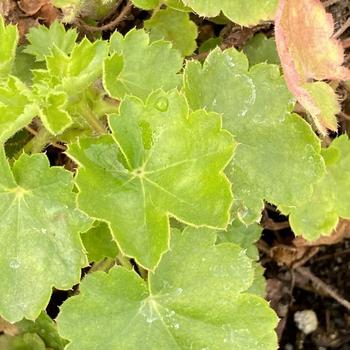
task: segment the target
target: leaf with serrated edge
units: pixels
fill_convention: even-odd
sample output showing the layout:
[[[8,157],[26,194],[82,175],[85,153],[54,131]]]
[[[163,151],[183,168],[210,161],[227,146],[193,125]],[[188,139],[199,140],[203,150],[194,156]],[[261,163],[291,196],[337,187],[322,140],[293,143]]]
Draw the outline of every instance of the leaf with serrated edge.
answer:
[[[0,78],[7,78],[10,72],[15,58],[16,50],[17,45],[19,37],[17,27],[13,25],[5,25],[3,18],[0,13],[0,54],[1,52],[0,59]]]
[[[68,97],[66,93],[62,92],[57,92],[53,91],[48,95],[46,96],[45,103],[42,107],[42,109],[39,114],[45,128],[55,135],[60,133],[72,124],[72,119],[69,114],[65,109],[65,107],[68,101]]]
[[[16,328],[18,329],[21,334],[26,333],[35,333],[39,334],[41,338],[45,341],[46,346],[50,349],[55,350],[63,350],[65,345],[66,345],[66,341],[59,336],[55,322],[48,316],[46,312],[42,312],[38,318],[34,321],[27,320],[25,319],[20,322],[15,324]],[[39,349],[33,348],[33,350],[37,350]]]
[[[332,38],[334,27],[332,16],[326,12],[322,3],[318,0],[281,0],[277,12],[275,25],[276,43],[288,87],[301,104],[312,116],[320,132],[325,134],[327,129],[337,131],[337,121],[335,115],[340,109],[335,92],[330,87],[327,89],[319,83],[309,83],[313,80],[338,79],[350,79],[350,71],[342,65],[344,61],[344,51],[340,42]],[[328,107],[329,102],[332,106]]]
[[[290,214],[290,221],[293,232],[298,235],[302,235],[305,239],[312,240],[316,240],[322,235],[327,235],[331,234],[333,229],[335,229],[340,217],[350,220],[350,204],[349,200],[350,192],[350,185],[348,179],[350,176],[350,142],[345,134],[335,139],[329,147],[323,150],[323,154],[326,165],[326,173],[320,182],[316,183],[312,198],[303,204],[291,209],[285,208],[285,212]]]
[[[234,243],[240,246],[245,252],[248,257],[253,260],[254,271],[254,281],[252,285],[248,290],[250,293],[265,297],[266,293],[266,284],[265,279],[263,275],[264,269],[258,261],[259,259],[259,253],[257,248],[256,243],[261,236],[263,230],[261,226],[255,223],[247,226],[238,220],[234,220],[230,226],[224,231],[218,232],[218,243],[229,242]]]
[[[108,52],[108,46],[106,42],[98,40],[93,43],[85,38],[73,48],[72,53],[68,55],[54,45],[51,51],[51,55],[45,57],[47,68],[46,70],[34,70],[33,89],[34,95],[40,108],[39,114],[45,127],[54,135],[60,134],[68,128],[74,122],[83,118],[80,104],[85,106],[84,103],[89,106],[89,111],[94,110],[95,105],[95,101],[88,100],[87,95],[93,83],[102,77],[102,70],[103,62]],[[100,95],[100,101],[104,97]]]
[[[27,37],[29,43],[26,47],[24,51],[26,53],[35,56],[37,61],[44,61],[46,56],[50,55],[53,47],[55,46],[67,54],[71,53],[75,45],[76,40],[78,35],[76,29],[70,29],[66,31],[63,25],[56,21],[48,28],[43,25],[36,27],[31,28]]]
[[[71,350],[92,350],[98,348],[109,350],[119,349],[128,350],[142,349],[147,350],[180,350],[188,349],[199,350],[203,349],[222,350],[274,350],[278,346],[274,329],[277,323],[277,318],[264,299],[246,292],[253,280],[254,272],[250,261],[239,246],[229,243],[215,245],[216,235],[212,230],[188,228],[181,232],[176,230],[172,231],[171,249],[163,257],[155,272],[149,275],[148,283],[143,280],[133,271],[128,271],[123,268],[113,268],[108,274],[98,272],[87,277],[81,284],[81,294],[65,302],[57,319],[60,335],[72,342],[67,347]]]
[[[228,132],[221,129],[221,119],[217,114],[198,111],[189,114],[186,99],[175,91],[170,93],[158,92],[151,95],[145,105],[136,97],[126,97],[120,107],[120,115],[112,115],[109,120],[112,136],[106,136],[97,140],[83,140],[69,147],[69,154],[80,166],[76,182],[80,190],[78,198],[79,207],[91,216],[107,221],[121,249],[126,255],[134,257],[139,263],[147,268],[152,269],[157,265],[161,256],[168,248],[169,230],[168,215],[174,216],[187,223],[221,228],[225,228],[229,221],[229,212],[232,202],[231,186],[223,171],[233,155],[234,143],[232,136]],[[124,157],[119,152],[117,142]]]
[[[223,0],[219,1],[197,0],[182,0],[183,3],[191,8],[200,15],[208,17],[215,17],[219,15],[221,11],[231,20],[236,23],[245,26],[255,25],[264,20],[273,19],[277,6],[278,0]]]
[[[3,143],[21,129],[30,123],[37,114],[38,112],[38,107],[29,100],[29,89],[18,79],[14,77],[10,77],[6,83],[0,85],[0,143]]]
[[[259,260],[259,255],[258,250],[255,244],[261,236],[263,230],[261,226],[255,223],[247,226],[238,220],[234,220],[228,227],[225,231],[220,231],[218,234],[218,242],[229,242],[234,243],[238,245],[245,250],[248,257],[254,260]]]
[[[260,220],[264,200],[279,205],[297,205],[311,196],[313,184],[321,178],[324,172],[324,165],[320,153],[321,149],[320,142],[308,124],[297,115],[290,115],[292,99],[279,72],[278,66],[265,64],[255,65],[248,71],[248,62],[244,54],[231,49],[223,52],[217,49],[210,54],[203,65],[198,62],[189,62],[185,69],[185,92],[192,109],[204,108],[223,114],[223,126],[234,135],[239,144],[229,173],[236,201],[236,210],[241,220],[248,224]]]
[[[162,39],[167,40],[173,43],[173,47],[179,50],[183,56],[190,56],[197,48],[196,40],[198,33],[197,27],[194,22],[191,21],[188,13],[174,10],[170,8],[162,10],[160,10],[153,15],[151,19],[147,20],[144,25],[146,29],[150,31],[150,36],[153,41]]]
[[[73,187],[72,174],[62,168],[54,167],[50,168],[48,160],[44,154],[37,154],[30,156],[24,154],[16,161],[11,170],[2,149],[0,156],[0,166],[1,170],[0,189],[1,200],[0,211],[2,220],[0,222],[0,274],[1,278],[0,291],[0,313],[2,317],[11,322],[16,322],[24,318],[35,320],[47,305],[49,301],[53,287],[60,289],[69,289],[80,280],[81,267],[86,266],[87,262],[80,238],[79,232],[87,230],[90,225],[89,220],[80,212],[75,209],[75,195],[72,191]]]
[[[171,43],[161,40],[150,43],[149,35],[143,30],[131,30],[124,38],[119,32],[114,32],[111,38],[111,56],[105,60],[103,76],[104,87],[111,96],[117,98],[122,98],[127,94],[131,94],[145,100],[152,91],[161,88],[166,91],[176,88],[180,83],[181,79],[178,73],[182,67],[182,59],[180,53],[171,47]]]

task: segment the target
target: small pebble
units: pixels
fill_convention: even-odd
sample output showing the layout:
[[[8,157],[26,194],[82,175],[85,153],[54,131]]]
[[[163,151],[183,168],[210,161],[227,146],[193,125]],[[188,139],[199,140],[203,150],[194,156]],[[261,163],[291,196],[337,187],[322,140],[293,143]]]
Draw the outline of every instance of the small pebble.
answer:
[[[316,313],[312,310],[302,310],[304,311],[299,311],[294,314],[294,320],[298,329],[302,331],[303,333],[307,335],[313,332],[317,329],[318,325],[318,321]]]

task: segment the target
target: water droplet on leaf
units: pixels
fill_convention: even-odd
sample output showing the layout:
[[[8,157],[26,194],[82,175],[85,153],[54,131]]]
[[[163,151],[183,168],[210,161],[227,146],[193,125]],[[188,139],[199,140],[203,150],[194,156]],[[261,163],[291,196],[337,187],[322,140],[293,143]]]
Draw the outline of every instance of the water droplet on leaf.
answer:
[[[9,264],[10,268],[14,269],[18,269],[20,266],[20,262],[16,259],[12,259],[14,260],[11,260]]]

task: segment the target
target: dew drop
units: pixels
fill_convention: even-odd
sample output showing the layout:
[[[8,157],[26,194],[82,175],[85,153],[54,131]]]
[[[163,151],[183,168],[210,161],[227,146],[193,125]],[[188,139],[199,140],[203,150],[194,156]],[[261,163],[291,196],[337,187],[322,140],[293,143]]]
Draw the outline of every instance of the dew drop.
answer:
[[[14,269],[18,269],[20,266],[20,262],[16,259],[12,259],[14,260],[11,260],[9,264],[10,268]]]
[[[169,102],[167,98],[165,97],[162,97],[158,98],[155,104],[156,109],[162,112],[166,112],[168,110]]]
[[[177,288],[175,292],[175,295],[178,296],[182,294],[183,290],[182,288]]]

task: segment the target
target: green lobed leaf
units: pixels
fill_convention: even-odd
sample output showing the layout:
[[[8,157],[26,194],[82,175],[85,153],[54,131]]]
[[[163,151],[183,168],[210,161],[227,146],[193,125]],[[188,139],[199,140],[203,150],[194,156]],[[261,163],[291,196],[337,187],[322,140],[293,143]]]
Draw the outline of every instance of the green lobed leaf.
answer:
[[[25,318],[34,320],[47,305],[50,297],[52,286],[61,289],[69,289],[80,280],[80,269],[87,264],[79,233],[88,229],[90,222],[84,215],[75,209],[75,196],[72,192],[73,187],[72,176],[69,172],[57,167],[50,168],[47,157],[41,153],[30,156],[24,154],[16,161],[11,170],[2,149],[0,164],[1,171],[0,188],[1,201],[0,210],[1,219],[0,226],[0,273],[1,277],[0,292],[0,315],[10,322],[15,322]]]
[[[259,64],[248,70],[248,62],[244,54],[231,49],[224,52],[217,49],[210,54],[203,65],[199,62],[189,62],[185,69],[185,92],[192,109],[204,108],[223,114],[223,126],[233,134],[239,143],[232,164],[228,171],[233,187],[236,201],[235,209],[240,219],[248,224],[260,220],[264,199],[279,206],[285,205],[296,206],[308,199],[312,193],[312,185],[320,179],[324,173],[324,164],[320,153],[321,149],[320,142],[308,124],[297,115],[289,115],[293,101],[280,74],[278,66],[265,64]]]
[[[285,208],[284,211],[290,214],[290,221],[293,232],[298,235],[302,235],[305,239],[312,240],[316,240],[322,235],[329,235],[336,226],[340,217],[350,219],[350,204],[349,200],[350,192],[350,188],[348,179],[350,175],[350,142],[345,134],[334,140],[328,148],[323,150],[323,155],[326,165],[326,173],[321,180],[315,186],[314,192],[310,200],[294,208]]]
[[[232,136],[221,128],[221,119],[217,114],[200,111],[189,113],[185,97],[174,91],[169,93],[157,92],[151,95],[145,105],[136,97],[125,97],[120,107],[120,115],[111,115],[109,122],[113,136],[106,136],[97,140],[81,139],[79,143],[69,146],[69,155],[81,165],[76,180],[80,192],[78,198],[79,207],[91,216],[108,222],[119,246],[126,255],[136,258],[137,262],[152,270],[157,264],[162,254],[168,249],[169,231],[169,215],[191,224],[225,228],[230,218],[229,212],[232,202],[231,186],[223,171],[233,155],[234,143]]]
[[[266,293],[266,284],[265,279],[263,275],[265,269],[258,262],[259,258],[259,254],[257,246],[255,245],[261,236],[263,230],[261,226],[255,223],[247,226],[238,220],[234,220],[230,226],[224,231],[218,231],[218,243],[229,242],[234,243],[240,246],[245,252],[248,257],[253,260],[255,269],[254,272],[254,281],[252,285],[249,289],[250,293],[265,297]]]
[[[174,48],[178,49],[183,56],[189,56],[197,49],[196,39],[198,35],[198,32],[196,24],[190,20],[189,14],[184,12],[174,10],[170,8],[166,8],[168,9],[160,10],[150,19],[145,21],[144,25],[146,29],[150,31],[150,36],[152,41],[157,40],[164,39],[172,42]]]
[[[4,19],[0,13],[0,50],[1,54],[0,59],[0,79],[7,78],[9,73],[11,72],[12,67],[15,57],[17,44],[19,39],[18,31],[16,26],[12,25],[5,25]]]
[[[31,102],[30,95],[30,90],[18,78],[10,77],[6,83],[0,83],[0,143],[3,143],[21,129],[30,123],[37,114],[38,113],[38,109],[37,105]]]
[[[254,272],[250,261],[239,246],[229,243],[215,245],[216,232],[206,229],[187,228],[182,232],[176,230],[172,231],[171,249],[163,257],[155,272],[150,274],[147,284],[135,272],[121,268],[113,268],[108,274],[99,272],[88,276],[81,284],[81,294],[72,298],[65,302],[57,319],[59,333],[70,341],[69,350],[102,348],[106,350],[122,349],[127,350],[141,349],[150,350],[210,349],[217,350],[233,349],[238,350],[272,350],[277,348],[277,341],[274,329],[277,324],[277,318],[264,299],[246,292],[253,280]]]
[[[161,40],[150,43],[149,35],[143,30],[131,30],[124,38],[119,32],[114,32],[110,40],[111,56],[106,59],[104,65],[103,80],[105,88],[111,96],[119,99],[123,98],[126,94],[131,94],[145,100],[151,92],[159,88],[168,91],[176,87],[180,84],[181,78],[177,73],[182,69],[182,59],[180,53],[171,47],[171,43]]]
[[[74,48],[76,40],[78,36],[76,29],[69,29],[66,31],[62,23],[56,21],[51,24],[49,28],[43,25],[36,27],[32,27],[27,35],[27,38],[30,44],[28,44],[24,50],[25,53],[35,56],[37,61],[45,61],[45,57],[51,55],[53,47],[56,47],[66,54],[70,54]]]
[[[89,262],[96,262],[108,257],[113,258],[117,256],[118,252],[118,248],[116,244],[112,239],[111,233],[107,224],[103,222],[97,222],[97,224],[88,231],[82,234],[82,239],[85,249],[86,247]]]
[[[254,244],[258,241],[261,236],[263,230],[261,226],[255,223],[247,226],[238,220],[234,220],[228,227],[225,231],[220,231],[218,234],[218,242],[229,242],[234,243],[238,245],[245,250],[248,257],[254,260],[259,260],[259,253],[257,248]]]
[[[279,56],[278,55],[274,38],[267,38],[263,33],[259,33],[247,42],[243,49],[244,52],[247,56],[251,67],[260,63],[266,62],[270,64],[280,64]]]
[[[248,26],[257,24],[261,21],[266,20],[273,19],[275,12],[276,12],[278,0],[223,0],[219,1],[197,0],[182,0],[183,3],[191,8],[200,15],[208,17],[214,17],[219,15],[221,11],[231,20],[236,23],[244,26]]]

